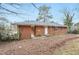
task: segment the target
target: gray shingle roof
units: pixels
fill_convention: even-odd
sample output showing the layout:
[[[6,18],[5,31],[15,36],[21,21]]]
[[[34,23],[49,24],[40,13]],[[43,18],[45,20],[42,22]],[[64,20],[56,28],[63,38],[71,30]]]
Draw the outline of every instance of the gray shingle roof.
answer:
[[[31,22],[19,22],[14,24],[21,25],[26,25],[39,26],[53,26],[62,27],[66,27],[66,26],[59,24],[55,22],[39,22],[35,21],[33,22],[29,21]]]

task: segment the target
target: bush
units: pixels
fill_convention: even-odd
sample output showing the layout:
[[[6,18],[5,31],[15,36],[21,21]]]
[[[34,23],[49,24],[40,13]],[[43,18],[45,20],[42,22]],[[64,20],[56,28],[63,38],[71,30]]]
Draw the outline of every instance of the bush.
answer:
[[[4,30],[4,32],[1,32],[0,35],[0,41],[10,41],[15,40],[19,40],[19,32],[15,33],[10,33],[12,34],[8,33],[7,34]]]
[[[0,32],[0,41],[2,37],[1,33]]]
[[[79,34],[79,30],[74,30],[70,33],[75,34]]]
[[[19,32],[16,33],[12,35],[10,35],[10,39],[13,40],[19,40]]]

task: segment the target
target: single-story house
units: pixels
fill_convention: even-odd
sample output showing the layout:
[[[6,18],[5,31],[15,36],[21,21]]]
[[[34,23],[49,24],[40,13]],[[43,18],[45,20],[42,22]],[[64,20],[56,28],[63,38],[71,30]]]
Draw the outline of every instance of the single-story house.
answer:
[[[54,22],[18,22],[20,23],[16,23],[21,34],[20,39],[25,39],[37,36],[50,35],[54,35],[65,34],[67,31],[67,27]]]
[[[77,30],[79,29],[79,22],[75,24],[74,24],[72,28],[72,31]]]

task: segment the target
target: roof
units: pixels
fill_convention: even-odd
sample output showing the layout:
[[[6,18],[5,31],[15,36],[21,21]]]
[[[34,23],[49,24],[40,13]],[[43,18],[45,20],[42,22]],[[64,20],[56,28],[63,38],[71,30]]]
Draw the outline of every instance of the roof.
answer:
[[[79,21],[78,23],[74,24],[74,26],[79,26]]]
[[[55,22],[42,22],[32,21],[28,22],[27,21],[23,22],[18,22],[13,24],[21,25],[25,25],[38,26],[52,26],[63,27],[67,27],[64,25],[62,25]]]

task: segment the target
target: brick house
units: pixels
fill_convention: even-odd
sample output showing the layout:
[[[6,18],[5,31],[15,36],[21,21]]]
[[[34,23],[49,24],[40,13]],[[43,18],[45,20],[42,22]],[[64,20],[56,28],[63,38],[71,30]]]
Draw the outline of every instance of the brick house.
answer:
[[[39,36],[50,35],[54,35],[65,34],[67,31],[67,27],[56,23],[54,22],[21,22],[17,23],[18,28],[21,34],[20,38],[23,39],[31,38],[32,37]]]

